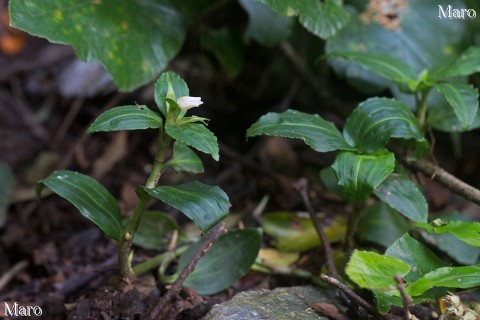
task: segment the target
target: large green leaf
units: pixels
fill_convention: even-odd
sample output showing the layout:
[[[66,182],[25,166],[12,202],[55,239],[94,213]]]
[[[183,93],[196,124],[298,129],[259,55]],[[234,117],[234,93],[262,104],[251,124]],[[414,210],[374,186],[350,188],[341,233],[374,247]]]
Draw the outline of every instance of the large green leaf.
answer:
[[[200,260],[196,266],[194,271],[186,280],[183,284],[183,286],[194,288],[200,295],[210,295],[216,293],[225,289],[232,285],[235,281],[247,273],[254,262],[257,256],[262,243],[262,235],[260,229],[251,229],[234,230],[229,232],[221,237]],[[178,270],[182,270],[191,259],[195,251],[202,243],[197,243],[189,248],[180,258]]]
[[[187,216],[205,233],[219,222],[225,218],[230,207],[230,203],[228,197],[224,191],[218,187],[208,185],[195,181],[175,186],[159,186],[151,189],[147,188],[143,188],[149,195],[160,200],[184,213]]]
[[[373,290],[385,290],[394,289],[396,285],[394,278],[395,275],[405,276],[410,271],[410,267],[403,261],[393,257],[381,255],[373,252],[361,251],[355,250],[352,255],[350,260],[347,265],[346,269],[346,273],[352,281],[361,287]]]
[[[263,116],[247,130],[247,137],[251,137],[264,134],[271,136],[278,136],[301,139],[313,149],[320,152],[325,152],[337,150],[352,150],[353,148],[346,143],[341,134],[334,124],[321,118],[320,116],[308,114],[293,110],[288,110],[282,113],[269,113]]]
[[[429,249],[418,241],[413,238],[407,233],[406,233],[394,243],[386,250],[385,255],[394,257],[400,259],[410,266],[410,273],[404,277],[407,282],[412,282],[435,269],[447,266],[447,264],[441,260]]]
[[[162,127],[163,121],[161,117],[156,113],[152,111],[146,106],[137,106],[131,105],[129,106],[122,106],[113,108],[103,113],[91,124],[87,131],[89,133],[104,131],[130,130],[134,130],[152,128],[158,128]]]
[[[468,129],[474,120],[478,110],[478,90],[471,85],[459,83],[443,83],[435,85],[436,89],[445,96],[446,99],[453,109],[457,117],[461,124],[461,130],[463,131]]]
[[[347,24],[349,19],[349,15],[343,8],[338,5],[336,1],[327,1],[323,2],[315,0],[292,1],[286,0],[255,0],[268,5],[277,13],[286,16],[298,16],[301,24],[308,30],[320,38],[325,39],[332,36]]]
[[[183,79],[173,72],[163,72],[157,80],[155,84],[155,88],[154,97],[156,103],[159,109],[166,118],[168,110],[168,103],[165,99],[167,98],[175,101],[179,98],[185,96],[189,96],[189,89],[187,85]]]
[[[443,267],[426,274],[422,277],[409,285],[406,289],[406,293],[411,296],[416,296],[421,295],[426,291],[434,287],[461,288],[471,288],[480,286],[480,265],[471,265],[473,266],[453,267]]]
[[[341,57],[358,63],[363,67],[385,78],[395,82],[408,83],[416,80],[416,75],[409,65],[405,64],[401,60],[393,58],[384,54],[373,53],[347,52],[334,52],[329,54],[329,57]]]
[[[432,77],[439,79],[450,77],[467,76],[472,74],[476,72],[480,72],[480,65],[478,62],[480,59],[480,47],[470,47],[457,58],[450,63],[443,63],[438,66],[436,71],[435,69]]]
[[[342,187],[349,200],[354,201],[363,201],[367,199],[373,191],[376,188],[385,180],[387,176],[393,172],[395,165],[395,158],[393,153],[383,150],[373,154],[366,154],[362,155],[347,151],[340,152],[337,156],[332,166],[338,178],[338,182]]]
[[[415,226],[423,229],[433,234],[442,234],[449,233],[466,243],[473,246],[480,247],[480,223],[476,222],[456,221],[449,221],[440,219],[436,219],[431,223],[416,223]]]
[[[361,240],[378,244],[382,246],[387,247],[394,243],[401,235],[408,231],[409,227],[408,223],[405,220],[398,212],[385,204],[385,203],[379,201],[363,210],[361,217],[359,218],[356,236]]]
[[[413,221],[418,222],[426,222],[428,217],[428,205],[423,195],[416,186],[416,185],[409,180],[408,177],[398,174],[392,173],[376,188],[374,192],[377,197],[394,209]]]
[[[289,17],[280,16],[274,13],[267,5],[251,0],[239,0],[240,5],[245,9],[249,17],[249,22],[245,32],[248,37],[253,39],[265,46],[274,46],[285,40],[290,34],[292,30],[294,20]]]
[[[72,203],[80,212],[85,217],[98,225],[105,235],[118,241],[121,239],[124,228],[121,219],[120,210],[114,197],[109,193],[107,189],[94,179],[80,173],[63,170],[53,172],[50,176],[38,182],[37,187],[37,195],[39,195],[45,185],[55,193]]]
[[[84,1],[78,2],[70,0],[47,1],[25,0],[13,0],[9,4],[11,22],[13,26],[38,36],[44,37],[53,42],[63,43],[73,46],[80,58],[88,61],[99,60],[112,76],[115,82],[121,90],[131,90],[154,79],[158,74],[177,53],[182,45],[185,34],[182,18],[175,8],[171,0],[118,0]]]
[[[10,193],[13,187],[15,179],[13,172],[5,163],[0,161],[0,229],[4,225],[6,218],[7,211],[10,201]]]
[[[178,172],[203,173],[203,164],[201,160],[196,153],[183,143],[178,141],[175,141],[173,149],[173,155],[171,159],[164,165],[165,167],[170,166]]]
[[[204,125],[199,123],[187,123],[183,125],[173,125],[168,123],[165,125],[165,129],[168,135],[177,140],[200,151],[211,155],[215,161],[219,161],[219,149],[216,136]]]
[[[175,230],[179,230],[179,227],[174,219],[165,213],[158,211],[144,211],[133,241],[134,244],[147,249],[163,250],[167,247],[170,241],[168,235]]]
[[[417,119],[408,107],[398,100],[385,98],[371,98],[359,104],[359,105],[348,118],[344,128],[343,135],[346,141],[351,145],[357,148],[362,152],[371,152],[383,148],[391,137],[407,139],[414,139],[420,142],[425,140],[420,132]]]

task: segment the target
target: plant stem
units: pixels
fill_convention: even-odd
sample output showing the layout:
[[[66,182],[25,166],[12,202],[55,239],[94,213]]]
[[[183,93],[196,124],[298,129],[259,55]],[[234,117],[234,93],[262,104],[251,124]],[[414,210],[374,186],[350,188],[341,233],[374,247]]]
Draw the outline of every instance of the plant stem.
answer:
[[[426,116],[428,107],[427,102],[430,91],[430,89],[427,89],[421,92],[421,100],[415,99],[417,100],[416,107],[418,115],[418,119],[421,131],[423,132],[425,128],[426,120]]]
[[[136,276],[138,276],[162,264],[165,260],[170,259],[174,259],[180,255],[184,252],[185,252],[188,247],[189,246],[182,246],[173,251],[168,251],[162,254],[158,255],[143,262],[133,267],[133,272],[134,272]]]
[[[164,168],[163,169],[163,165],[165,160],[165,155],[171,140],[171,139],[164,131],[162,127],[159,131],[158,140],[158,147],[153,166],[150,174],[145,185],[146,188],[153,188],[157,185]]]
[[[348,223],[347,228],[345,242],[345,248],[348,252],[352,251],[355,245],[355,241],[354,238],[356,231],[361,212],[363,210],[364,206],[364,202],[358,201],[357,201],[352,204],[352,211],[348,219]]]

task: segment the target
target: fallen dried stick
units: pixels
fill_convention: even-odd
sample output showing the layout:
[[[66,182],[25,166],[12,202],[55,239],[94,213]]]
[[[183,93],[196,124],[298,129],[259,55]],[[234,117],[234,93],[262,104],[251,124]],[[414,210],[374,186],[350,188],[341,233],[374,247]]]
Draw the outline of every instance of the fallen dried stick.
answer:
[[[406,293],[403,285],[403,281],[401,277],[399,275],[395,275],[394,278],[397,283],[397,286],[396,286],[399,291],[401,295],[402,299],[404,314],[404,320],[408,320],[411,319],[411,315],[409,309],[409,303],[411,299]]]

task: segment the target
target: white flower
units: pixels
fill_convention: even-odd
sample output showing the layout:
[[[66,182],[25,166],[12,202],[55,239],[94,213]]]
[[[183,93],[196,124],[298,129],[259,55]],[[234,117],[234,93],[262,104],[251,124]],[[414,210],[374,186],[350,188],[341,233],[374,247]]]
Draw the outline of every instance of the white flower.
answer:
[[[204,103],[201,101],[201,97],[194,97],[188,96],[184,96],[179,98],[178,98],[176,102],[181,109],[182,111],[186,111],[194,107],[197,107]]]

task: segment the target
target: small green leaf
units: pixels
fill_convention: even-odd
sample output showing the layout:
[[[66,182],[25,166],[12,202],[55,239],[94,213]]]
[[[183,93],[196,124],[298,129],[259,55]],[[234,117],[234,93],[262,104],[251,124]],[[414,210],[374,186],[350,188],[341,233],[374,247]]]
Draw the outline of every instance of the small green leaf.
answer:
[[[131,130],[135,130],[153,128],[161,128],[163,124],[162,118],[156,113],[152,111],[146,106],[137,106],[132,105],[128,106],[122,106],[113,108],[100,115],[90,126],[86,132],[89,133],[104,131]]]
[[[423,195],[419,190],[414,183],[413,183],[406,177],[399,174],[393,173],[387,177],[374,191],[375,195],[385,203],[411,220],[417,222],[426,222],[428,215],[428,205]]]
[[[384,54],[361,52],[333,52],[327,55],[330,57],[340,57],[359,63],[362,67],[379,75],[387,79],[395,82],[406,83],[416,80],[416,75],[410,66],[397,59]]]
[[[339,185],[341,185],[349,200],[354,201],[364,201],[370,196],[374,189],[378,187],[394,169],[395,165],[395,159],[394,154],[386,150],[383,150],[374,154],[368,154],[362,155],[347,151],[343,151],[338,154],[332,166],[337,176]]]
[[[445,65],[439,65],[441,70],[435,74],[435,79],[440,79],[449,77],[468,76],[476,72],[480,72],[480,66],[478,62],[480,59],[480,47],[474,47],[472,46],[463,53],[453,63]]]
[[[474,120],[478,110],[478,90],[471,85],[459,83],[444,83],[435,85],[436,89],[445,96],[446,99],[453,109],[457,117],[461,124],[461,130],[464,131],[468,129]]]
[[[4,162],[0,161],[0,229],[4,225],[6,218],[7,212],[10,202],[10,193],[13,187],[15,180],[14,173]]]
[[[410,267],[403,261],[393,257],[380,255],[373,252],[361,251],[355,250],[352,255],[350,260],[346,268],[346,273],[352,281],[361,287],[373,290],[386,290],[395,289],[396,283],[394,279],[395,275],[405,276],[410,271]]]
[[[211,295],[227,288],[248,272],[251,266],[255,261],[262,243],[262,235],[260,229],[244,229],[231,231],[221,237],[200,260],[192,274],[186,280],[182,285],[194,288],[201,295]],[[180,258],[178,270],[182,270],[187,265],[196,250],[201,244],[200,242],[190,247]]]
[[[175,125],[168,123],[165,126],[166,133],[174,139],[184,143],[187,145],[212,156],[214,160],[219,161],[219,149],[216,136],[206,127],[202,124],[198,123],[187,123],[183,125]]]
[[[187,85],[183,79],[173,72],[165,72],[160,75],[158,80],[156,81],[155,86],[154,98],[157,105],[162,114],[166,117],[168,113],[168,103],[165,99],[167,98],[175,101],[179,98],[185,96],[189,96],[189,89]]]
[[[51,175],[37,183],[37,196],[41,193],[44,185],[50,188],[53,192],[64,198],[74,205],[80,212],[85,217],[98,225],[105,235],[120,242],[124,228],[121,219],[120,210],[114,197],[108,192],[109,191],[94,179],[80,173],[69,171],[54,171]]]
[[[410,266],[410,273],[404,278],[408,282],[412,282],[435,269],[447,266],[447,264],[441,260],[429,249],[406,233],[386,250],[385,255],[391,256],[400,259]]]
[[[159,186],[152,189],[146,188],[142,189],[153,197],[158,199],[182,212],[187,216],[204,232],[206,232],[227,216],[230,205],[228,197],[223,190],[218,187],[208,185],[195,181],[175,186]]]
[[[249,17],[249,22],[245,32],[247,37],[255,40],[263,46],[274,46],[287,39],[292,30],[294,20],[289,17],[280,16],[274,13],[267,5],[251,0],[240,0],[239,3],[246,11]]]
[[[170,166],[178,172],[203,173],[204,170],[203,165],[201,160],[196,153],[183,143],[175,140],[173,151],[173,157],[164,165],[165,167]]]
[[[391,137],[407,139],[414,139],[419,142],[425,141],[419,129],[419,125],[417,119],[410,109],[401,102],[395,99],[383,98],[371,98],[361,103],[351,114],[346,122],[343,132],[343,136],[348,143],[362,152],[371,152],[383,148]]]
[[[168,235],[175,230],[178,230],[179,228],[175,220],[165,213],[157,211],[147,211],[143,212],[141,221],[134,237],[133,243],[138,246],[148,249],[163,250],[168,246],[170,240]]]
[[[362,214],[358,222],[357,235],[360,240],[367,241],[378,244],[382,246],[387,247],[394,243],[397,239],[409,229],[409,225],[398,212],[385,204],[385,203],[379,201],[363,210]]]
[[[320,152],[325,152],[337,150],[354,150],[345,141],[339,131],[334,124],[321,118],[319,115],[312,115],[293,110],[288,110],[282,113],[269,113],[263,116],[247,130],[247,137],[251,137],[260,135],[279,136],[291,138],[297,138],[302,140],[313,149]]]
[[[452,234],[459,239],[468,244],[473,246],[480,247],[480,223],[476,222],[456,221],[444,221],[445,224],[440,225],[436,225],[437,220],[435,220],[431,223],[416,223],[415,226],[423,229],[433,234],[443,234],[448,233]]]
[[[471,288],[480,286],[480,265],[471,265],[473,266],[453,267],[443,267],[426,274],[422,277],[409,285],[406,289],[406,293],[411,296],[417,296],[421,295],[426,291],[434,287],[459,288]]]
[[[256,0],[259,2],[269,5],[276,13],[286,16],[298,16],[301,24],[308,30],[320,38],[325,39],[334,35],[342,28],[346,25],[349,19],[349,13],[340,7],[336,1],[327,1],[323,2],[315,0],[292,1],[288,0]]]
[[[330,167],[327,167],[320,170],[320,178],[324,186],[331,192],[343,199],[346,199],[346,196],[341,186],[339,186],[337,177],[334,170]]]
[[[48,1],[24,0],[15,0],[10,2],[9,8],[11,22],[13,26],[38,36],[44,37],[53,42],[68,44],[74,47],[76,52],[80,58],[88,61],[99,60],[112,76],[115,82],[121,90],[129,91],[152,80],[178,52],[183,42],[185,35],[184,25],[181,16],[175,7],[173,2],[169,0],[146,0],[142,1],[120,0],[109,0],[73,2],[69,0]]]

